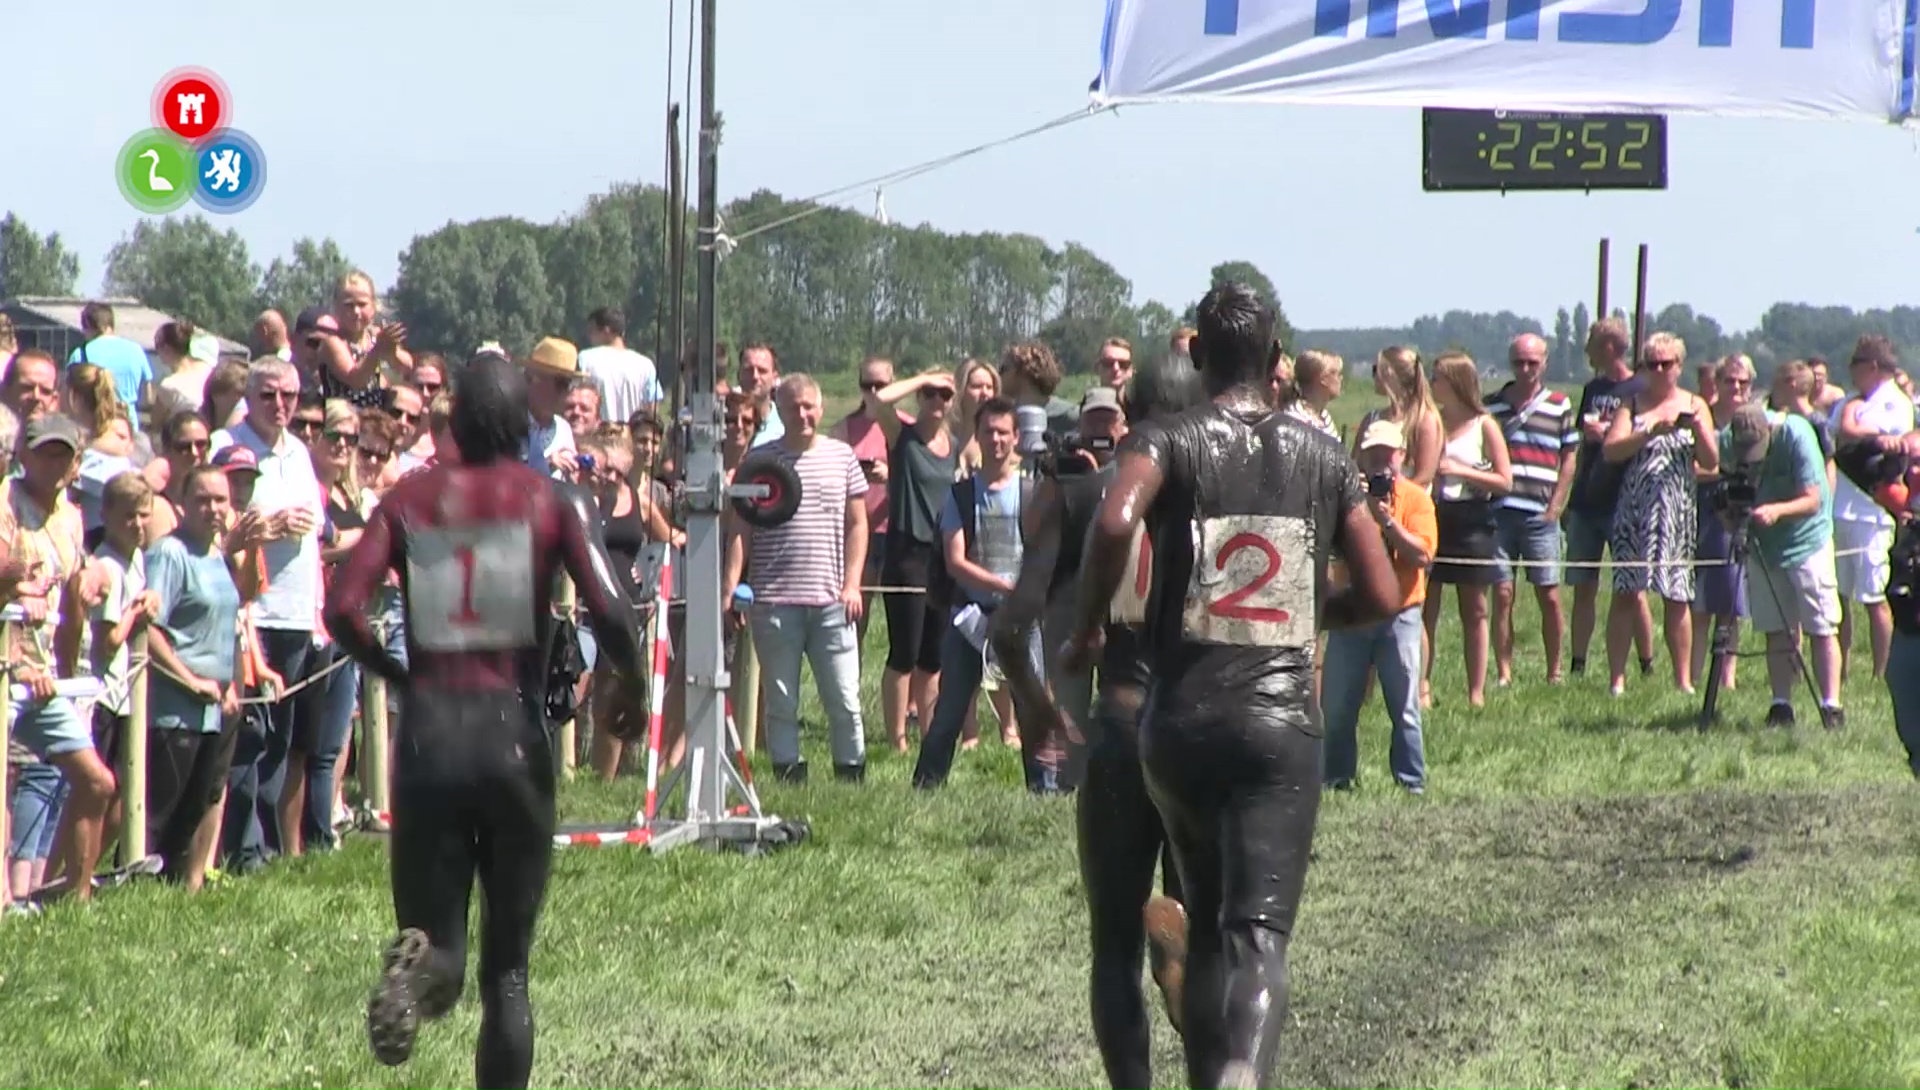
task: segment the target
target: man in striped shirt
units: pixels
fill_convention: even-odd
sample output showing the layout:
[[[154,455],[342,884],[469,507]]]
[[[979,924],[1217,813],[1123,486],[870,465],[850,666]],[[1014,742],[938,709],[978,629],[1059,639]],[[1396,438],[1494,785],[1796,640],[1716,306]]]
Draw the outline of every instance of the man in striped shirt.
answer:
[[[1558,589],[1561,542],[1559,522],[1565,508],[1580,440],[1572,399],[1543,385],[1548,346],[1542,337],[1528,333],[1514,338],[1508,354],[1515,379],[1487,400],[1489,410],[1504,431],[1512,462],[1513,486],[1497,510],[1499,557],[1504,562],[1521,561],[1538,599],[1549,683],[1560,682],[1563,617]],[[1498,573],[1494,630],[1498,684],[1504,686],[1512,682],[1514,645],[1512,617],[1516,586],[1513,570],[1504,563]]]
[[[772,393],[783,431],[754,457],[771,457],[793,468],[801,483],[799,508],[788,522],[774,528],[745,527],[729,541],[723,585],[729,603],[747,570],[753,574],[752,639],[760,659],[765,690],[768,751],[777,777],[786,782],[805,782],[808,770],[800,749],[799,692],[802,659],[809,661],[829,729],[836,779],[857,782],[864,779],[865,747],[859,695],[860,673],[857,624],[864,611],[861,581],[868,542],[865,475],[851,446],[818,430],[823,412],[819,388],[810,376],[798,372],[781,380]]]

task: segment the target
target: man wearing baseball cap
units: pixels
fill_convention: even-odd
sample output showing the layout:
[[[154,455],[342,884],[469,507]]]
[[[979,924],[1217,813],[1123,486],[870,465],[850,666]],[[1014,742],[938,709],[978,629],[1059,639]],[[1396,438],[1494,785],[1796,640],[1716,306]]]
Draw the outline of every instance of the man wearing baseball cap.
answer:
[[[1117,443],[1126,435],[1126,421],[1119,390],[1105,385],[1096,385],[1087,390],[1080,403],[1078,433],[1081,445],[1091,453],[1101,467],[1111,460]]]
[[[55,842],[62,847],[59,870],[65,877],[57,892],[84,900],[91,897],[93,874],[101,853],[104,822],[116,788],[114,775],[95,747],[90,726],[70,699],[54,694],[57,666],[49,650],[57,641],[57,629],[84,623],[85,609],[95,604],[79,576],[86,564],[81,515],[65,495],[85,444],[77,425],[63,414],[51,412],[30,419],[23,433],[20,477],[6,482],[0,510],[0,538],[8,559],[24,561],[30,572],[17,594],[27,612],[30,637],[20,641],[13,681],[28,688],[29,698],[14,707],[13,735],[37,757],[59,768],[70,787]]]
[[[1841,612],[1835,554],[1835,527],[1824,457],[1811,424],[1799,415],[1769,412],[1755,401],[1738,406],[1721,435],[1722,471],[1729,483],[1727,516],[1734,532],[1750,534],[1745,570],[1749,612],[1754,627],[1767,636],[1768,672],[1773,701],[1766,720],[1769,726],[1791,727],[1795,721],[1791,698],[1797,671],[1798,642],[1794,629],[1804,630],[1809,640],[1823,723],[1831,730],[1845,725],[1839,701],[1841,662],[1838,635]],[[1739,518],[1745,489],[1751,489],[1745,527]]]
[[[1422,610],[1427,590],[1427,568],[1438,546],[1437,518],[1431,495],[1400,473],[1405,459],[1405,435],[1397,423],[1378,419],[1363,432],[1356,460],[1367,481],[1368,509],[1380,529],[1401,588],[1400,610],[1388,619],[1367,625],[1328,631],[1322,688],[1325,722],[1325,784],[1338,789],[1352,788],[1358,773],[1357,728],[1369,670],[1376,670],[1392,727],[1389,766],[1398,785],[1416,795],[1424,791],[1425,771],[1418,683],[1422,667]]]

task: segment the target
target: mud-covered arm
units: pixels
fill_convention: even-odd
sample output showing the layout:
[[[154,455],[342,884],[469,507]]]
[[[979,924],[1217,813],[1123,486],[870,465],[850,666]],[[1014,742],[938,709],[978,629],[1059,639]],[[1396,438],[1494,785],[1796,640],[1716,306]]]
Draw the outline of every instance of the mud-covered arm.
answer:
[[[575,583],[578,602],[590,613],[600,654],[625,675],[638,678],[641,674],[637,616],[614,571],[613,562],[606,549],[590,500],[582,490],[562,486],[554,488],[559,505],[560,540],[565,567]]]
[[[1023,515],[1023,559],[1012,592],[992,617],[990,636],[1013,703],[1018,723],[1043,723],[1055,713],[1045,682],[1036,674],[1028,650],[1029,632],[1041,622],[1061,543],[1060,529],[1064,510],[1059,484],[1050,479],[1039,482]]]
[[[331,635],[358,663],[392,683],[405,684],[409,678],[407,669],[374,633],[370,612],[371,603],[395,565],[397,532],[387,506],[376,507],[354,549],[337,565],[324,610],[324,621]]]
[[[1392,566],[1381,531],[1364,501],[1359,500],[1357,486],[1350,486],[1354,495],[1342,512],[1334,544],[1347,566],[1350,582],[1344,589],[1329,596],[1321,611],[1322,628],[1330,629],[1369,624],[1392,616],[1397,610],[1400,588],[1398,577]]]

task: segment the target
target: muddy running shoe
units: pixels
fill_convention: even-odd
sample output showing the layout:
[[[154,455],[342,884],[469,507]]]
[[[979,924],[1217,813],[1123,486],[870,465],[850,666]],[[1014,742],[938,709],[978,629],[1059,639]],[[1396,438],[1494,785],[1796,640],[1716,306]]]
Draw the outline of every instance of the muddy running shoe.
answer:
[[[1144,916],[1152,975],[1163,996],[1170,1023],[1177,1032],[1181,1032],[1181,1009],[1184,978],[1184,963],[1187,951],[1187,917],[1182,903],[1167,897],[1155,895],[1144,907]]]
[[[432,949],[425,932],[411,928],[401,932],[384,956],[381,979],[368,1003],[367,1027],[372,1051],[379,1063],[395,1067],[405,1062],[411,1054],[421,1016],[419,992],[427,985],[423,974]]]

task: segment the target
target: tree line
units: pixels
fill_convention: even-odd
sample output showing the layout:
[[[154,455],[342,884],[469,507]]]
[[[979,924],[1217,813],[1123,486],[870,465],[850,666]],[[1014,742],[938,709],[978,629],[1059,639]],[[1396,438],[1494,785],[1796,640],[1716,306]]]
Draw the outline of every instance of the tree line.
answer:
[[[1010,342],[1037,338],[1049,344],[1069,371],[1090,371],[1106,337],[1126,336],[1139,352],[1161,351],[1175,327],[1191,321],[1193,302],[1136,301],[1131,280],[1087,247],[1020,234],[958,233],[886,223],[846,209],[795,202],[763,189],[722,209],[719,317],[723,341],[775,344],[789,370],[844,371],[869,354],[887,355],[908,371],[996,353]],[[410,240],[383,301],[417,346],[463,355],[487,339],[520,350],[555,332],[583,342],[586,316],[595,307],[619,304],[628,316],[628,343],[664,361],[675,360],[667,318],[675,294],[666,245],[673,220],[660,187],[622,184],[591,198],[575,213],[545,224],[511,216],[444,225]],[[194,216],[139,221],[105,255],[105,293],[130,296],[234,340],[243,340],[255,314],[271,306],[289,315],[327,298],[335,281],[355,265],[332,239],[303,238],[262,268],[238,232]],[[1427,356],[1458,349],[1498,371],[1511,337],[1527,331],[1548,339],[1553,377],[1567,381],[1584,376],[1581,349],[1593,317],[1585,302],[1558,309],[1550,324],[1508,311],[1429,314],[1396,328],[1292,329],[1271,279],[1249,261],[1216,264],[1210,279],[1245,281],[1274,303],[1287,347],[1334,350],[1359,367],[1386,345],[1409,344]],[[1683,302],[1659,307],[1648,326],[1681,335],[1694,361],[1746,351],[1764,375],[1780,362],[1816,354],[1843,359],[1859,334],[1882,333],[1920,360],[1920,307],[1867,310],[1784,302],[1771,306],[1755,329],[1734,332]],[[76,294],[79,262],[56,232],[43,235],[11,213],[0,219],[0,297]],[[684,238],[686,323],[692,323],[692,270],[699,241],[689,227]]]

